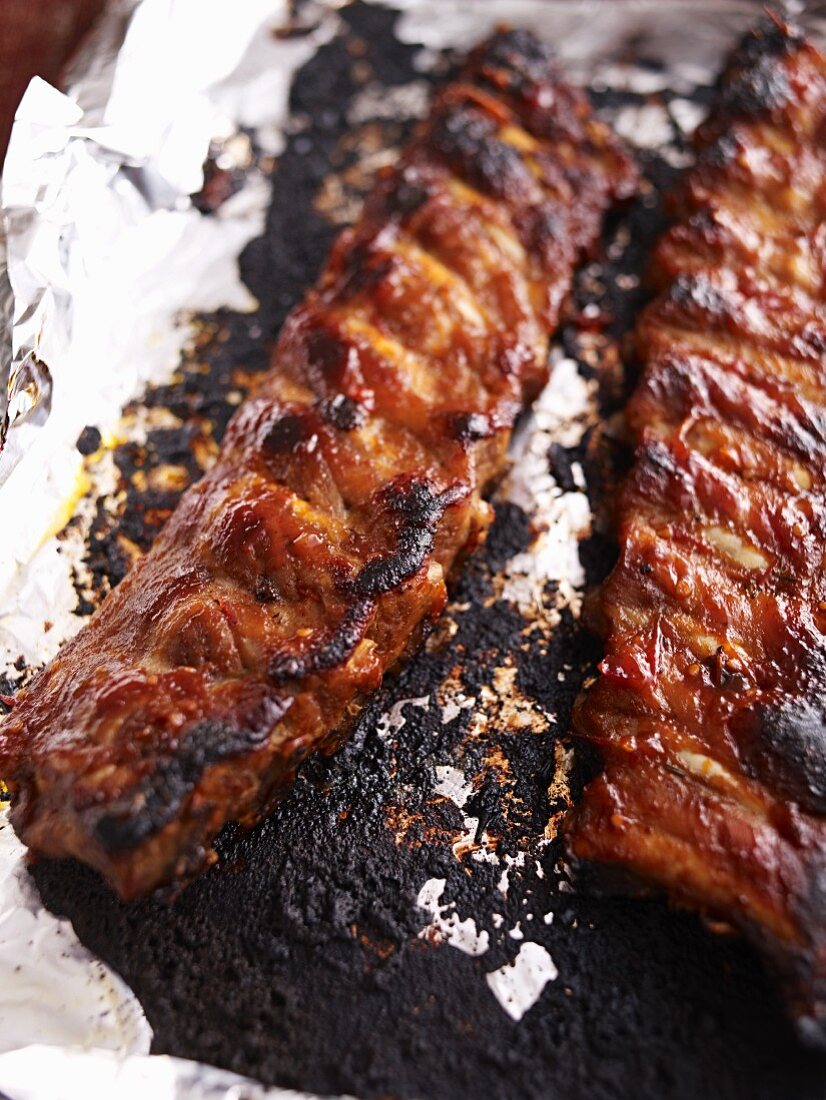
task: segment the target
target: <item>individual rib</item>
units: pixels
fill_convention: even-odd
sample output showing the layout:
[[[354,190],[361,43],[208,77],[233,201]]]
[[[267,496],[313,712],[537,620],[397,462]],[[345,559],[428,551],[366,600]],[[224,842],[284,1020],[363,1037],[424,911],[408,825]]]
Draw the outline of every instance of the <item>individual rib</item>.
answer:
[[[633,190],[636,171],[621,146],[559,72],[548,49],[529,34],[502,32],[473,54],[459,78],[443,90],[396,168],[382,175],[358,224],[339,238],[315,289],[286,321],[268,375],[231,422],[214,468],[186,494],[153,547],[102,605],[91,621],[21,693],[0,730],[0,772],[12,790],[14,827],[35,853],[74,856],[94,865],[126,899],[199,871],[209,861],[212,841],[226,821],[255,822],[274,805],[309,752],[335,749],[363,702],[445,606],[447,577],[459,558],[483,538],[491,513],[482,496],[501,469],[514,420],[547,381],[547,346],[578,259],[596,244],[606,208]]]
[[[679,220],[658,245],[654,274],[662,291],[642,316],[636,333],[644,373],[627,412],[639,449],[619,503],[620,559],[596,602],[607,649],[600,676],[576,703],[575,729],[601,749],[606,770],[590,784],[570,823],[569,845],[576,857],[620,865],[668,890],[675,899],[736,925],[756,943],[778,974],[802,1033],[821,1045],[826,1037],[826,495],[826,322],[824,257],[826,198],[826,59],[795,29],[770,17],[743,41],[721,79],[716,106],[698,135],[698,161],[678,195]]]

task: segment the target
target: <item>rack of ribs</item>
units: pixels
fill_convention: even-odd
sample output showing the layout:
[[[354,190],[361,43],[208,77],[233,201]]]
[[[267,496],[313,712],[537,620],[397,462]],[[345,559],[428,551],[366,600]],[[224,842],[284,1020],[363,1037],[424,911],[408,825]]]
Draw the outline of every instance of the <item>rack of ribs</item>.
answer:
[[[12,822],[34,854],[77,857],[96,867],[125,899],[192,876],[211,861],[211,842],[228,820],[252,824],[273,808],[307,754],[339,745],[364,700],[446,605],[446,581],[459,559],[482,539],[492,511],[483,496],[502,468],[514,421],[548,380],[548,345],[578,261],[596,245],[607,208],[635,191],[636,169],[618,139],[592,113],[585,95],[565,82],[548,48],[528,33],[502,31],[473,53],[455,80],[444,87],[395,168],[381,175],[358,223],[340,236],[315,287],[289,317],[274,350],[271,370],[231,421],[214,468],[185,495],[151,550],[107,598],[87,626],[21,692],[0,729],[0,773],[12,792]]]
[[[659,293],[637,323],[637,342],[643,373],[627,413],[637,444],[636,460],[618,502],[619,562],[595,599],[593,618],[607,645],[599,677],[583,691],[575,707],[574,729],[600,748],[605,770],[588,787],[569,824],[568,845],[576,858],[615,866],[667,890],[673,899],[738,928],[755,943],[778,978],[803,1037],[822,1046],[826,1040],[826,368],[826,58],[794,28],[769,17],[735,51],[719,83],[716,105],[697,136],[698,160],[676,195],[677,220],[655,250],[654,275]]]

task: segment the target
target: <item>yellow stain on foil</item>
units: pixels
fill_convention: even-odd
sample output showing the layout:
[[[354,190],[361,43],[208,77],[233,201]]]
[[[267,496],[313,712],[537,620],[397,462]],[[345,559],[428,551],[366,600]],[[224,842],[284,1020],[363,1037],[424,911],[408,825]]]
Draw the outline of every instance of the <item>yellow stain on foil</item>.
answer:
[[[106,451],[114,449],[123,439],[110,431],[102,437],[101,444],[94,453],[84,458],[77,474],[73,488],[67,497],[58,507],[38,544],[38,549],[65,528],[75,514],[78,504],[92,489],[93,482],[88,470],[100,461]]]
[[[127,436],[124,434],[119,434],[111,431],[102,435],[101,445],[93,455],[89,456],[88,462],[97,462],[102,456],[105,451],[113,449],[120,444],[127,442]]]
[[[38,545],[38,550],[48,541],[62,530],[72,518],[80,501],[89,491],[92,485],[91,479],[86,471],[85,467],[80,467],[73,487],[69,495],[58,507],[49,525],[43,535]]]

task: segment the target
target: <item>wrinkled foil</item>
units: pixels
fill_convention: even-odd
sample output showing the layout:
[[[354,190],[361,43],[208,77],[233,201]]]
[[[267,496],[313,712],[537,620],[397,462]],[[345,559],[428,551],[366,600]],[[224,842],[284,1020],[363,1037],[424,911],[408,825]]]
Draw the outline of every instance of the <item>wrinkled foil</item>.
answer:
[[[262,226],[269,195],[249,148],[276,157],[282,145],[290,81],[296,69],[336,32],[336,2],[304,5],[309,34],[281,39],[271,32],[287,19],[289,4],[275,0],[117,0],[74,63],[64,95],[35,78],[17,110],[0,195],[0,673],[19,654],[33,667],[49,659],[82,622],[74,613],[71,546],[60,554],[53,536],[82,504],[81,458],[74,444],[86,424],[114,433],[123,404],[150,383],[169,377],[190,334],[189,315],[221,306],[250,310],[255,304],[237,275],[236,256]],[[148,1054],[152,1032],[131,990],[79,943],[70,925],[45,910],[25,869],[24,852],[3,815],[0,821],[0,1091],[16,1100],[148,1096],[172,1100],[269,1100],[300,1095],[262,1086],[209,1066]],[[400,39],[421,44],[420,67],[426,72],[441,49],[470,47],[501,21],[528,26],[553,41],[570,72],[579,79],[643,91],[707,83],[734,38],[754,19],[759,6],[746,0],[711,2],[520,0],[397,0]],[[578,610],[583,576],[577,542],[592,520],[583,484],[562,492],[539,461],[552,441],[580,439],[594,397],[571,361],[563,359],[515,446],[513,468],[501,491],[539,520],[542,534],[530,553],[507,563],[502,594],[523,607],[540,603],[547,579],[559,580],[560,604]],[[487,974],[488,985],[510,1018],[518,1021],[558,972],[548,952],[527,940],[511,965]],[[484,933],[443,898],[444,880],[430,879],[419,893],[423,938],[479,956],[487,950]],[[242,188],[207,219],[193,205],[208,153],[243,171]],[[619,131],[642,148],[663,145],[663,117],[636,108],[613,119]],[[438,790],[462,808],[471,789],[460,770],[437,767]],[[668,65],[665,73],[638,67],[615,47],[634,41]],[[405,723],[402,707],[378,720],[388,737]],[[823,31],[822,11],[810,6],[803,17],[817,34]],[[469,703],[458,696],[445,702],[446,711]],[[686,109],[685,133],[700,120]],[[466,818],[466,835],[475,836],[477,819]]]
[[[93,1055],[76,1050],[49,1046],[31,1045],[0,1056],[0,1079],[3,1091],[13,1100],[147,1100],[322,1100],[309,1094],[280,1089],[268,1089],[249,1079],[226,1071],[167,1056],[132,1056],[125,1059],[110,1051],[96,1051]]]
[[[81,461],[73,446],[85,424],[111,430],[124,403],[149,382],[169,375],[187,335],[187,325],[174,324],[179,311],[255,305],[226,257],[234,257],[261,226],[268,196],[265,184],[251,173],[244,188],[212,218],[202,217],[190,198],[203,184],[203,165],[211,149],[221,149],[233,135],[254,130],[258,146],[271,155],[279,151],[291,75],[335,28],[334,9],[325,9],[316,32],[285,42],[272,33],[288,16],[287,1],[247,0],[240,6],[194,0],[145,0],[140,4],[117,4],[98,39],[101,49],[64,95],[35,77],[17,109],[0,190],[6,256],[5,275],[0,267],[0,305],[10,303],[10,349],[0,360],[0,420],[5,436],[0,457],[0,505],[16,522],[0,526],[0,592],[7,586],[18,566],[29,560],[75,490]]]

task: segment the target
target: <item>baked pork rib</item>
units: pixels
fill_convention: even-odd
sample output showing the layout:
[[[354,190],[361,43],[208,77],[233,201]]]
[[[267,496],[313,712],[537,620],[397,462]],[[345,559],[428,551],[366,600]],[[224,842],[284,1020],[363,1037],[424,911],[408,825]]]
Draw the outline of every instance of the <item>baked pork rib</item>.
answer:
[[[444,88],[396,168],[382,175],[358,224],[339,238],[315,289],[290,316],[277,343],[271,371],[230,423],[215,468],[187,492],[152,549],[104,602],[92,620],[19,695],[10,716],[0,726],[0,772],[12,791],[12,824],[34,853],[75,856],[98,868],[124,898],[136,897],[172,879],[190,877],[209,862],[212,841],[226,821],[255,822],[273,806],[308,753],[336,747],[363,701],[445,606],[447,576],[459,557],[482,539],[491,512],[481,497],[501,469],[514,420],[547,380],[548,343],[578,259],[596,243],[606,208],[634,189],[636,171],[619,142],[592,114],[585,96],[564,81],[547,48],[529,34],[501,32],[472,55],[457,80]]]
[[[570,823],[569,844],[575,857],[617,865],[667,889],[675,899],[740,928],[756,943],[779,977],[803,1036],[823,1046],[826,1037],[826,384],[826,59],[792,27],[768,18],[737,49],[719,85],[717,105],[698,135],[698,161],[676,199],[680,219],[661,241],[654,261],[661,292],[640,318],[637,333],[644,373],[627,412],[639,449],[619,503],[619,563],[596,599],[596,617],[607,641],[600,676],[576,703],[574,728],[601,749],[606,769],[588,788]]]

